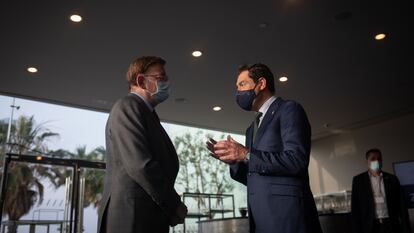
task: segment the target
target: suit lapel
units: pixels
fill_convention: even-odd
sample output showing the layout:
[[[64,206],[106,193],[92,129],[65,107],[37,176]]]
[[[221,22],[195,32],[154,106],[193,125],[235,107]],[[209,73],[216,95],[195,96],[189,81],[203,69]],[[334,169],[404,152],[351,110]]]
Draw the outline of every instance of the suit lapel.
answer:
[[[368,172],[366,172],[364,178],[364,182],[363,187],[366,187],[367,194],[368,200],[367,200],[370,205],[369,214],[371,219],[375,218],[375,205],[373,192],[371,182],[370,177]]]
[[[138,102],[147,113],[145,115],[149,117],[154,122],[154,126],[159,128],[160,132],[163,137],[164,140],[163,140],[168,149],[168,156],[172,156],[176,163],[177,169],[178,167],[178,156],[177,156],[175,148],[171,140],[163,127],[157,114],[154,109],[152,113],[150,110],[143,100],[139,97],[134,94],[130,93],[129,95],[133,96]]]
[[[154,120],[155,118],[156,123],[158,126],[160,130],[162,135],[163,135],[164,141],[166,145],[168,148],[169,153],[168,154],[173,157],[173,158],[176,162],[178,168],[179,164],[178,166],[178,156],[177,156],[175,148],[169,136],[163,127],[159,119],[157,114],[155,112]]]
[[[390,184],[390,178],[387,173],[383,172],[382,171],[383,176],[384,188],[387,204],[389,207],[390,202],[388,201],[390,197],[390,192],[389,188],[391,187]]]
[[[253,143],[254,146],[255,142],[260,141],[260,140],[264,133],[267,126],[271,121],[276,113],[281,104],[284,100],[280,97],[278,97],[270,106],[263,118],[261,122],[256,135],[255,140]]]

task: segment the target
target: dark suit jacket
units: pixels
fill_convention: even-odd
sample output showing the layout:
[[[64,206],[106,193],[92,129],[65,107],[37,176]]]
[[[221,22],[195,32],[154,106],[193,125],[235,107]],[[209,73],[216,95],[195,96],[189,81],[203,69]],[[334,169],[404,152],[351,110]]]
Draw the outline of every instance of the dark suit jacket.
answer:
[[[248,200],[250,227],[250,232],[263,233],[318,233],[322,232],[314,200],[309,185],[308,168],[311,143],[311,129],[305,112],[299,103],[291,101],[286,101],[279,97],[271,105],[262,120],[254,142],[252,142],[253,126],[249,127],[246,133],[246,145],[251,152],[249,164],[241,162],[231,166],[230,170],[232,178],[246,185],[248,190]]]
[[[103,197],[101,201],[99,213],[98,232],[117,233],[149,233],[168,232],[170,219],[175,213],[181,199],[174,189],[174,184],[179,168],[177,155],[175,149],[168,136],[162,127],[156,114],[152,113],[141,98],[132,93],[116,102],[110,113],[106,128],[106,136],[107,162]]]
[[[351,206],[352,210],[353,233],[371,233],[375,217],[375,205],[372,188],[368,172],[364,172],[354,177],[352,184],[352,202]],[[389,215],[394,232],[399,233],[410,233],[410,225],[407,208],[406,208],[402,192],[399,181],[397,177],[383,171],[383,178],[386,197],[386,201]]]

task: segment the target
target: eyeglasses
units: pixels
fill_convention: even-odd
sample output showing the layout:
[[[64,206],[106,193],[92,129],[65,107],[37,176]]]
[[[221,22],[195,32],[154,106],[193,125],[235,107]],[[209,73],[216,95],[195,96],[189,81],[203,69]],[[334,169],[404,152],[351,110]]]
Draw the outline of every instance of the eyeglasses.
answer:
[[[151,74],[142,74],[142,76],[147,77],[153,77],[158,81],[160,81],[165,82],[169,80],[169,77],[167,75]]]

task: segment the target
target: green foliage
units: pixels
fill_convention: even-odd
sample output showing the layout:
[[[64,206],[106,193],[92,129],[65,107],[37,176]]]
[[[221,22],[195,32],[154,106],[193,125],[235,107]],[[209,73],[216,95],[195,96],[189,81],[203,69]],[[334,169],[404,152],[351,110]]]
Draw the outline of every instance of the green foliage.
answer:
[[[12,220],[19,220],[23,215],[27,214],[36,203],[41,204],[43,200],[43,194],[44,188],[41,181],[45,179],[49,181],[56,189],[65,184],[66,177],[72,176],[73,170],[60,166],[52,166],[35,164],[19,163],[10,163],[7,184],[7,193],[4,205],[5,214]],[[6,120],[0,121],[0,142],[1,164],[3,161],[3,157],[6,151],[21,154],[39,154],[34,152],[42,152],[58,158],[77,159],[100,161],[104,160],[106,151],[104,147],[99,147],[88,153],[86,151],[86,146],[77,147],[74,153],[62,149],[54,151],[49,151],[47,145],[50,140],[59,136],[45,127],[45,124],[36,124],[33,116],[30,117],[22,116],[12,123],[11,128],[10,142],[13,146],[6,147],[6,139],[8,124]],[[86,207],[92,204],[96,207],[98,205],[103,189],[103,183],[104,171],[92,169],[88,169],[83,171],[82,175],[85,179],[84,207]],[[14,233],[17,229],[17,225],[13,225],[8,228],[9,232]]]
[[[85,208],[91,205],[97,208],[103,191],[104,179],[105,171],[96,169],[83,169],[81,174],[82,178],[85,178],[84,201],[84,206]],[[80,159],[90,161],[103,161],[106,155],[106,151],[104,147],[100,146],[89,152],[87,152],[86,145],[76,147],[75,152],[71,152],[62,149],[51,152],[51,156],[55,157],[69,159]],[[67,177],[71,176],[72,172],[70,169],[64,169],[60,171],[60,176],[55,178],[57,182],[63,184],[66,178]]]
[[[174,143],[180,162],[180,171],[178,175],[176,184],[179,191],[201,193],[210,193],[221,194],[233,191],[233,185],[229,177],[228,166],[220,161],[210,156],[209,152],[206,148],[206,144],[207,138],[212,136],[204,134],[201,130],[194,134],[187,133],[181,136],[174,138]],[[224,138],[223,134],[220,138]]]
[[[7,181],[7,194],[4,203],[4,210],[10,220],[19,220],[23,215],[27,214],[36,202],[42,203],[44,186],[40,183],[43,178],[56,177],[55,170],[37,164],[17,163],[11,163],[9,167],[9,173]],[[14,144],[8,151],[21,154],[26,154],[32,151],[47,151],[46,141],[59,135],[48,130],[43,124],[37,125],[33,117],[20,116],[11,126],[11,132],[9,142]],[[1,162],[7,147],[5,144],[8,125],[8,122],[0,121],[0,136],[2,157]],[[9,227],[8,231],[12,233],[16,232],[17,226],[13,225]],[[52,182],[56,189],[58,186],[56,183]]]

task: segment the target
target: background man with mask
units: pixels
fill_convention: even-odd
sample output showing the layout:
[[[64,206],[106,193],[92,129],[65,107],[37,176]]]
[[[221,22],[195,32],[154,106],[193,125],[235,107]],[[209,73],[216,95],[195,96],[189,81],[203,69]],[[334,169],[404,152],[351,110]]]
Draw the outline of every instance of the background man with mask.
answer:
[[[366,152],[368,171],[355,176],[352,183],[352,215],[353,229],[354,233],[410,233],[410,226],[408,214],[399,181],[397,177],[388,173],[381,171],[382,165],[382,155],[380,149],[371,149]]]
[[[168,98],[169,94],[169,82],[164,67],[165,61],[158,57],[141,57],[131,62],[126,76],[129,86],[130,93],[116,102],[113,107],[109,116],[106,128],[106,135],[107,163],[103,196],[99,213],[98,231],[110,233],[168,233],[169,225],[173,226],[184,221],[187,209],[174,189],[175,180],[179,169],[178,158],[174,147],[160,123],[154,107]]]
[[[225,140],[217,142],[212,139],[206,144],[213,156],[230,165],[230,172],[232,178],[246,185],[248,190],[248,206],[250,226],[250,232],[261,233],[320,233],[321,229],[315,204],[309,185],[308,168],[310,154],[311,134],[310,126],[305,112],[301,105],[293,101],[289,101],[275,96],[274,77],[271,71],[266,65],[259,64],[240,67],[236,84],[237,88],[237,102],[244,110],[257,112],[256,118],[246,132],[246,147],[233,140],[230,136]]]

